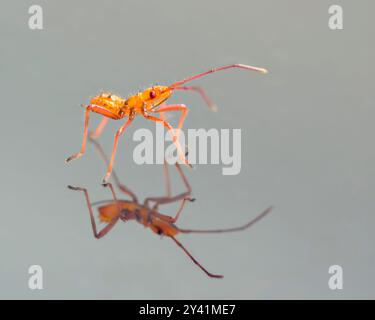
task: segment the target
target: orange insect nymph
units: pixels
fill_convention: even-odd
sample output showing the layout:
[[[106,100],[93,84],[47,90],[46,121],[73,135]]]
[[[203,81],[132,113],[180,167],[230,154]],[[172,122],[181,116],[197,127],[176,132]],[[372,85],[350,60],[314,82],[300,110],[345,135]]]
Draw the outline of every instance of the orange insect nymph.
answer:
[[[247,223],[238,227],[223,229],[211,229],[206,230],[184,229],[180,228],[175,224],[178,219],[186,201],[193,201],[194,199],[189,198],[190,191],[186,192],[174,197],[170,196],[153,198],[146,199],[143,204],[133,201],[117,199],[112,184],[106,184],[110,189],[113,195],[113,200],[107,200],[91,203],[89,197],[87,189],[80,187],[69,186],[70,189],[83,192],[85,196],[87,205],[89,210],[93,233],[95,238],[99,239],[105,236],[114,226],[120,220],[127,222],[133,220],[150,229],[155,233],[159,235],[169,237],[182,249],[197,266],[210,277],[217,278],[221,278],[224,276],[211,273],[200,264],[176,238],[179,233],[199,233],[208,234],[234,232],[245,230],[267,215],[273,209],[271,207],[265,210]],[[160,205],[176,202],[177,201],[182,201],[179,209],[175,217],[168,216],[159,212],[155,209]],[[93,206],[103,203],[107,203],[98,208],[100,221],[106,223],[102,230],[98,231],[93,213]],[[149,208],[149,203],[150,199],[155,202],[154,208]],[[178,170],[181,172],[178,166]]]
[[[270,207],[245,224],[241,226],[232,228],[204,230],[186,229],[180,228],[176,224],[187,201],[195,201],[191,197],[191,187],[178,162],[175,166],[181,178],[186,190],[180,194],[174,195],[171,194],[170,181],[167,164],[164,167],[165,171],[167,195],[163,196],[146,198],[143,203],[139,202],[135,194],[126,187],[120,183],[120,182],[114,170],[113,177],[119,189],[129,197],[129,200],[118,199],[111,184],[104,185],[109,188],[112,194],[112,199],[91,203],[88,192],[85,188],[69,186],[70,189],[83,192],[84,193],[90,217],[92,229],[95,238],[99,239],[105,236],[120,220],[124,222],[135,221],[159,235],[172,239],[197,266],[210,277],[217,278],[222,278],[222,275],[214,274],[210,272],[198,262],[176,237],[180,234],[196,233],[207,234],[234,232],[245,230],[267,215],[273,209]],[[179,208],[175,216],[170,216],[159,212],[159,206],[180,202]],[[98,230],[95,220],[93,207],[98,206],[99,220],[107,224],[100,230]],[[96,148],[106,163],[109,163],[100,145],[94,140]]]
[[[149,120],[162,123],[171,135],[173,137],[172,141],[176,146],[180,158],[186,165],[190,166],[185,157],[184,152],[178,140],[178,133],[182,126],[188,111],[187,105],[181,104],[177,104],[167,105],[163,103],[169,99],[174,90],[194,91],[199,93],[208,106],[211,110],[216,110],[216,105],[210,100],[206,94],[200,87],[188,86],[183,86],[185,83],[209,74],[223,70],[233,68],[237,68],[255,71],[261,73],[267,73],[266,69],[240,64],[233,64],[209,70],[205,72],[197,74],[167,86],[158,85],[148,88],[143,91],[131,96],[126,99],[108,92],[103,93],[91,99],[90,104],[86,106],[84,131],[80,153],[79,152],[67,158],[66,162],[78,158],[84,154],[86,146],[90,111],[100,114],[104,117],[95,131],[89,135],[94,139],[99,137],[109,119],[118,120],[128,116],[128,119],[118,130],[115,135],[111,158],[103,182],[104,184],[108,180],[112,171],[115,155],[119,138],[130,124],[136,115],[140,115]],[[151,114],[162,114],[170,111],[181,111],[181,115],[179,121],[176,134],[173,127],[162,117],[157,117]]]

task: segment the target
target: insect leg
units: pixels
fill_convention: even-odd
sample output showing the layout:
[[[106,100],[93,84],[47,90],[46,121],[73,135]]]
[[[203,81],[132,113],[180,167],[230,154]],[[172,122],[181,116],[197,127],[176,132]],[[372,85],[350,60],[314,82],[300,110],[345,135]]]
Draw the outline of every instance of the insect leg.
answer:
[[[186,201],[194,201],[195,199],[185,197],[182,201],[178,210],[174,218],[171,219],[171,222],[174,223],[178,220],[183,209],[185,205]]]
[[[159,197],[150,197],[146,198],[144,202],[145,206],[149,207],[149,202],[153,201],[155,203],[153,207],[153,210],[157,210],[159,206],[159,205],[172,203],[178,201],[182,199],[191,201],[195,200],[190,198],[191,191],[191,187],[179,164],[177,162],[175,165],[185,185],[187,190],[184,192],[176,196],[172,197],[173,196]]]
[[[164,157],[163,168],[164,178],[166,190],[167,197],[171,197],[171,184],[169,171],[168,167],[168,163],[167,163],[165,158]],[[166,120],[165,117],[165,115],[162,111],[160,114],[161,119]]]
[[[163,166],[163,170],[166,190],[167,196],[167,197],[171,197],[171,184],[169,171],[168,166],[164,158]]]
[[[194,91],[200,94],[202,98],[209,108],[213,111],[217,111],[217,105],[212,101],[201,87],[191,86],[184,86],[182,87],[175,87],[174,90],[175,90]]]
[[[89,137],[93,140],[95,140],[99,138],[99,137],[102,133],[104,128],[108,122],[109,118],[104,116],[101,121],[97,127],[94,132],[90,132],[89,135]]]
[[[88,128],[89,120],[90,110],[89,106],[86,107],[85,116],[84,131],[83,135],[82,144],[80,152],[77,153],[69,157],[65,160],[66,163],[71,161],[80,157],[84,154],[86,146],[87,136],[88,132]]]
[[[119,128],[115,135],[113,147],[110,161],[108,165],[107,171],[105,176],[103,179],[103,183],[106,183],[108,180],[111,174],[113,167],[114,159],[116,151],[119,138],[130,124],[133,120],[134,119],[129,118],[125,124]]]
[[[132,201],[138,203],[138,199],[134,193],[124,185],[121,183],[115,171],[113,169],[112,174],[113,178],[116,184],[121,191],[132,199]],[[90,141],[94,144],[95,148],[107,166],[109,165],[109,161],[102,147],[98,141],[94,140],[90,137]]]
[[[178,135],[177,137],[174,133],[174,129],[167,121],[150,115],[145,111],[143,111],[143,115],[146,119],[157,122],[161,122],[168,130],[170,134],[171,134],[173,138],[173,142],[175,145],[180,156],[180,158],[184,163],[186,165],[191,168],[192,166],[189,164],[184,155],[184,153],[182,150],[182,148],[178,140]]]
[[[187,106],[183,104],[177,104],[175,105],[166,105],[161,107],[154,111],[152,112],[158,113],[162,113],[170,111],[181,111],[181,115],[179,121],[177,129],[176,139],[178,140],[180,131],[185,120],[188,110]]]
[[[95,238],[99,239],[103,237],[111,230],[118,220],[120,216],[120,214],[116,217],[111,220],[100,232],[97,232],[97,228],[93,212],[92,205],[90,201],[88,193],[86,188],[70,186],[68,186],[69,189],[77,191],[81,191],[84,193],[87,205],[89,211],[90,217],[93,233]]]

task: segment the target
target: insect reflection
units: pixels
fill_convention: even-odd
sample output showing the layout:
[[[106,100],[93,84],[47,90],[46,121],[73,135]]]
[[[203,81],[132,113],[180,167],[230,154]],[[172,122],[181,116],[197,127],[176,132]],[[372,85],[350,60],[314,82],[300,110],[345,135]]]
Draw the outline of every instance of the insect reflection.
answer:
[[[143,203],[139,202],[135,194],[120,182],[115,172],[113,172],[113,176],[115,183],[120,191],[130,198],[127,200],[119,199],[111,182],[103,185],[110,190],[113,199],[98,201],[93,203],[90,201],[89,194],[86,188],[73,186],[68,186],[71,190],[81,191],[85,197],[90,217],[93,233],[95,238],[99,239],[105,236],[114,226],[120,220],[124,222],[134,220],[146,227],[151,229],[154,233],[171,238],[198,267],[210,277],[217,278],[222,278],[222,275],[214,274],[210,272],[198,262],[184,246],[175,237],[181,233],[185,234],[190,233],[212,234],[242,231],[250,227],[269,213],[273,207],[267,209],[245,224],[241,226],[232,228],[204,230],[198,229],[186,229],[178,227],[175,223],[177,222],[185,205],[186,201],[195,201],[191,196],[191,188],[179,164],[176,162],[175,167],[185,186],[186,190],[180,194],[173,196],[171,195],[170,178],[167,164],[164,164],[164,171],[166,179],[166,183],[167,195],[159,197],[149,197],[145,199]],[[159,205],[171,204],[176,202],[180,202],[179,209],[174,217],[163,214],[159,212]],[[99,220],[107,224],[98,232],[95,220],[93,207],[97,207],[99,215]],[[92,140],[103,159],[107,162],[109,162],[98,142]]]

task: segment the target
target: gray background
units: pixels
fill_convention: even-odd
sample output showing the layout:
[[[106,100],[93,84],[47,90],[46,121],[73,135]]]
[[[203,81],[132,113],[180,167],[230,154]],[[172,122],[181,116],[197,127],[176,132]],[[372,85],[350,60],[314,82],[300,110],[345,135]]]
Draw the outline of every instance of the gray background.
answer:
[[[0,298],[265,298],[375,298],[374,213],[375,170],[374,127],[375,116],[373,82],[374,66],[373,21],[374,1],[332,1],[344,7],[344,30],[334,32],[328,28],[328,6],[333,3],[325,1],[46,1],[8,1],[2,3],[0,26],[1,149]],[[93,200],[108,198],[110,192],[99,185],[105,169],[90,144],[86,156],[68,165],[63,164],[66,157],[79,150],[83,125],[83,111],[79,106],[102,90],[110,90],[124,96],[156,83],[166,84],[212,67],[237,62],[266,67],[271,71],[266,77],[237,70],[223,72],[197,81],[219,105],[219,113],[210,113],[196,94],[178,92],[171,101],[185,103],[192,108],[184,128],[242,128],[242,172],[236,176],[222,176],[220,165],[201,165],[187,174],[197,201],[187,205],[179,224],[185,227],[222,227],[240,225],[271,204],[275,206],[274,212],[251,230],[242,233],[225,235],[186,235],[179,238],[210,271],[224,274],[224,280],[209,279],[167,238],[162,239],[134,223],[117,225],[108,237],[98,241],[93,238],[83,195],[66,189],[68,183],[87,187]],[[141,127],[153,129],[154,125],[138,117],[120,143],[116,166],[119,177],[141,197],[164,194],[161,165],[136,166],[132,161],[132,132]],[[44,8],[44,31],[33,31],[28,28],[28,7],[36,2]],[[344,290],[332,292],[328,287],[328,267],[339,263],[344,269]],[[44,268],[44,291],[28,290],[28,266],[38,264]],[[120,122],[111,122],[100,141],[107,151],[111,148],[113,135]],[[181,184],[175,179],[175,192],[182,190]],[[173,213],[175,207],[165,208],[165,213]],[[92,124],[99,122],[99,116],[93,116]]]

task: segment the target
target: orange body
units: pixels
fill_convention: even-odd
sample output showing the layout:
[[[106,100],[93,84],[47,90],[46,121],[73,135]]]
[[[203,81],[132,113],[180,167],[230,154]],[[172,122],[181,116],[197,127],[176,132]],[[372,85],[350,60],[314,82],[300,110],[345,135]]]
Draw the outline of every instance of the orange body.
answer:
[[[111,157],[106,173],[103,179],[103,183],[107,183],[113,168],[114,159],[117,148],[119,138],[137,115],[141,115],[148,120],[161,123],[166,128],[173,138],[173,142],[177,148],[180,160],[186,165],[191,167],[187,160],[183,149],[179,141],[179,131],[181,130],[187,114],[188,110],[187,106],[183,104],[177,104],[165,105],[163,104],[172,94],[175,90],[194,91],[199,93],[210,109],[216,110],[216,106],[208,97],[200,87],[188,86],[184,86],[184,84],[193,80],[212,73],[232,68],[238,68],[253,71],[260,73],[267,73],[267,69],[240,64],[234,64],[225,66],[208,70],[208,71],[191,76],[180,81],[175,82],[168,86],[155,85],[125,99],[109,92],[106,92],[92,98],[89,105],[85,106],[85,120],[83,137],[80,151],[67,158],[65,162],[69,162],[82,156],[85,152],[87,136],[89,135],[93,139],[97,139],[100,135],[109,119],[118,120],[128,117],[127,121],[118,129],[115,135]],[[88,129],[90,112],[94,112],[102,115],[103,119],[93,133],[89,133]],[[176,131],[169,122],[164,119],[163,113],[180,111],[181,113]]]
[[[173,236],[177,235],[179,231],[178,227],[171,222],[166,220],[172,220],[172,218],[168,216],[159,213],[144,206],[140,204],[124,200],[119,200],[116,202],[112,202],[102,206],[98,207],[99,217],[100,221],[108,223],[118,216],[119,211],[121,212],[120,219],[124,221],[135,220],[146,227],[148,227],[155,233],[159,235]]]
[[[89,107],[91,111],[97,113],[115,120],[118,120],[131,115],[141,114],[145,111],[151,111],[165,101],[171,96],[172,90],[166,86],[154,86],[125,99],[108,92],[103,93],[91,99]]]

